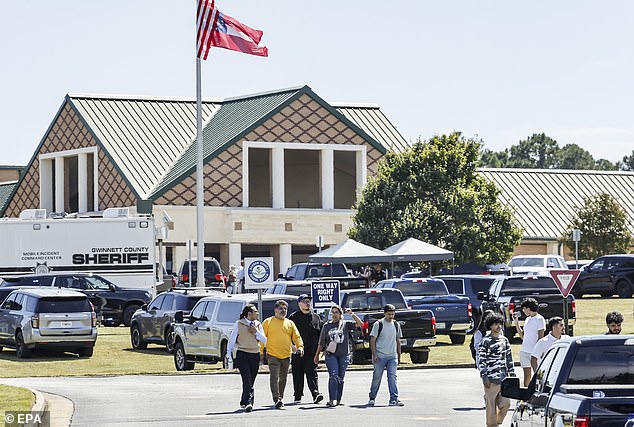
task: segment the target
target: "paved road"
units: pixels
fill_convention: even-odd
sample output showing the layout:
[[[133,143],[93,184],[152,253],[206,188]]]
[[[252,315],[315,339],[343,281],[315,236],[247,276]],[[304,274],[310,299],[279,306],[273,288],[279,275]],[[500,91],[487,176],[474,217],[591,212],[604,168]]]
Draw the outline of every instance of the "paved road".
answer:
[[[256,405],[253,412],[248,414],[239,409],[240,378],[238,374],[93,377],[30,378],[0,379],[0,383],[22,386],[68,397],[74,402],[75,410],[72,426],[106,426],[115,425],[138,426],[160,425],[189,426],[207,425],[238,426],[248,425],[275,426],[299,423],[314,425],[355,425],[383,425],[447,427],[484,424],[484,413],[481,383],[474,369],[461,368],[457,369],[433,369],[399,370],[399,383],[400,399],[405,403],[405,407],[388,407],[387,385],[384,378],[375,408],[366,408],[371,371],[351,371],[347,373],[342,407],[331,408],[306,402],[296,405],[292,403],[292,379],[289,375],[285,401],[289,403],[280,411],[272,408],[267,374],[259,375],[256,384]],[[320,371],[320,388],[327,392],[327,374]]]

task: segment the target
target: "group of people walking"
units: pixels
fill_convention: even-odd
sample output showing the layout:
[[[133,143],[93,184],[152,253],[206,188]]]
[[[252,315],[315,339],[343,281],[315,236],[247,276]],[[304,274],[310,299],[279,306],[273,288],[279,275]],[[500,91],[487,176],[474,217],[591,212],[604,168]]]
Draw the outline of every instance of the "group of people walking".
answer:
[[[284,397],[289,369],[292,365],[292,371],[295,403],[301,403],[306,382],[313,404],[319,404],[325,398],[319,390],[317,367],[322,353],[329,373],[327,407],[335,407],[342,404],[344,380],[349,361],[349,342],[350,332],[363,325],[362,321],[351,309],[333,305],[330,310],[330,320],[325,323],[312,309],[312,299],[308,294],[298,296],[299,310],[287,317],[288,305],[284,300],[275,301],[274,315],[259,323],[257,307],[251,304],[245,306],[230,336],[227,349],[227,359],[239,370],[242,381],[242,392],[239,405],[247,412],[252,412],[254,403],[254,385],[260,363],[265,357],[269,367],[270,387],[274,408],[284,408]],[[404,406],[398,398],[397,375],[397,366],[401,359],[400,339],[402,335],[399,325],[394,319],[395,307],[389,304],[384,307],[384,318],[374,323],[370,336],[370,345],[374,370],[369,393],[368,406],[374,406],[384,370],[388,372],[389,406]],[[344,320],[344,314],[350,315],[353,320]]]

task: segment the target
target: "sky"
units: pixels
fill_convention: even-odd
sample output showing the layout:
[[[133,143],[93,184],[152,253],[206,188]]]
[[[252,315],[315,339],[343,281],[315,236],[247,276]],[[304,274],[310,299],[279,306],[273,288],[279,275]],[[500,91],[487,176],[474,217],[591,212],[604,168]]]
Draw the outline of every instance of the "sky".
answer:
[[[594,157],[617,161],[634,150],[634,2],[627,0],[605,2],[578,0],[537,0],[526,2],[457,0],[453,1],[397,0],[390,2],[370,0],[324,0],[317,2],[290,0],[215,0],[220,11],[264,33],[262,43],[270,50],[268,59],[214,48],[202,66],[203,97],[218,99],[305,85],[328,102],[376,103],[408,141],[456,131],[482,140],[485,148],[500,152],[535,133],[545,132],[562,146],[573,142],[589,151]],[[195,0],[86,0],[28,1],[0,0],[0,165],[27,165],[68,93],[195,97]]]

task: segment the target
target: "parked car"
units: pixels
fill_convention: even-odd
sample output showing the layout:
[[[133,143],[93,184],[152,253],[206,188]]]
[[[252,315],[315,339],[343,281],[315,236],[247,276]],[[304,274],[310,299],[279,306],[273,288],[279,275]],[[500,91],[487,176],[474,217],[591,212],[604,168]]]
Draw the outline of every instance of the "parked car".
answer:
[[[615,294],[622,298],[628,298],[632,297],[634,288],[634,254],[622,254],[620,255],[608,255],[600,257],[588,265],[582,268],[580,274],[571,291],[575,297],[579,298],[586,294],[599,294],[603,296],[611,296]]]
[[[91,357],[97,337],[96,316],[86,295],[72,290],[52,288],[35,288],[13,290],[0,306],[0,352],[3,347],[15,348],[17,357],[22,358],[29,357],[32,351],[40,349],[51,349],[75,352],[82,357]]]
[[[285,274],[279,274],[277,279],[273,285],[284,284],[289,284],[294,287],[297,286],[308,286],[310,289],[310,282],[324,280],[338,280],[340,283],[340,289],[368,288],[368,280],[366,277],[353,275],[348,269],[344,263],[337,262],[329,263],[305,263],[292,264]]]
[[[567,260],[566,263],[569,270],[574,270],[581,269],[585,266],[591,263],[594,260],[589,260],[584,259],[580,260]]]
[[[209,363],[213,364],[221,361],[226,368],[226,355],[227,343],[235,323],[246,304],[253,304],[258,307],[258,296],[254,294],[235,294],[218,293],[214,295],[205,297],[198,301],[187,317],[182,311],[175,312],[175,321],[173,325],[174,335],[174,361],[177,371],[193,370],[196,363]],[[262,306],[259,310],[261,320],[274,315],[274,303],[278,300],[285,300],[289,306],[288,310],[289,314],[299,309],[296,296],[286,295],[262,295]]]
[[[523,300],[528,297],[534,298],[539,306],[539,313],[546,319],[556,316],[564,317],[564,299],[551,276],[526,275],[524,276],[502,276],[495,280],[487,293],[483,292],[478,294],[478,298],[482,300],[482,311],[489,309],[501,314],[504,318],[504,335],[510,340],[516,335],[513,318],[513,313],[517,313],[519,317],[519,324],[523,325],[526,317],[520,307]],[[576,303],[573,295],[568,295],[566,300],[568,319],[568,335],[573,335],[573,329],[576,322]]]
[[[387,304],[392,304],[396,307],[395,319],[399,324],[402,333],[401,348],[403,353],[409,353],[413,363],[427,363],[429,355],[430,347],[436,344],[435,328],[436,322],[432,310],[415,310],[409,309],[402,293],[397,289],[351,289],[340,291],[341,307],[350,308],[363,320],[363,327],[352,332],[350,342],[352,363],[361,363],[372,358],[369,345],[371,332],[373,324],[384,317],[383,307]],[[350,319],[350,315],[345,315],[346,319]]]
[[[488,263],[483,265],[471,263],[465,263],[449,267],[441,268],[437,275],[462,275],[471,274],[482,275],[486,274],[501,275],[511,275],[511,268],[505,263],[494,264]]]
[[[100,276],[87,273],[70,273],[64,272],[60,273],[32,274],[9,277],[4,277],[1,286],[49,286],[74,289],[87,295],[93,305],[99,321],[105,325],[116,326],[122,323],[126,326],[130,325],[131,318],[135,311],[151,300],[152,294],[149,290],[132,288],[122,288]]]
[[[414,278],[410,279],[394,279],[382,280],[374,286],[378,289],[397,289],[401,291],[406,300],[409,307],[416,310],[427,309],[433,312],[436,322],[436,335],[449,335],[452,344],[464,344],[466,335],[466,331],[472,327],[472,308],[469,298],[462,296],[450,295],[443,280],[435,278]]]
[[[537,274],[538,273],[547,274],[547,270],[556,269],[568,269],[565,259],[561,256],[553,254],[546,255],[520,255],[512,257],[508,264],[511,269],[511,273],[515,275],[521,275],[529,273]]]
[[[188,316],[196,303],[205,296],[209,296],[211,291],[205,288],[187,288],[185,289],[171,289],[167,292],[161,293],[148,304],[143,306],[133,314],[130,323],[131,344],[133,349],[145,349],[149,343],[164,345],[169,352],[173,352],[173,334],[172,325],[176,311],[181,311]]]
[[[504,379],[501,395],[518,400],[510,424],[514,427],[545,426],[551,427],[566,426],[620,426],[631,426],[633,422],[632,414],[634,410],[634,371],[631,364],[634,359],[634,335],[600,335],[587,337],[563,338],[555,343],[544,356],[527,389],[519,386],[519,378],[511,377]]]
[[[207,257],[203,259],[204,265],[204,275],[205,283],[204,287],[214,287],[222,290],[226,289],[226,278],[222,270],[218,261],[212,257]],[[189,277],[190,271],[190,260],[188,259],[181,264],[178,275],[178,282],[177,286],[182,287],[190,287],[197,286],[198,263],[196,258],[191,258],[191,278]]]
[[[478,292],[488,293],[492,283],[501,276],[497,275],[483,274],[466,274],[464,275],[441,275],[434,277],[443,280],[449,292],[448,294],[468,297],[472,306],[472,317],[473,323],[472,327],[478,325],[480,317],[482,313],[481,306],[482,302],[478,298]]]

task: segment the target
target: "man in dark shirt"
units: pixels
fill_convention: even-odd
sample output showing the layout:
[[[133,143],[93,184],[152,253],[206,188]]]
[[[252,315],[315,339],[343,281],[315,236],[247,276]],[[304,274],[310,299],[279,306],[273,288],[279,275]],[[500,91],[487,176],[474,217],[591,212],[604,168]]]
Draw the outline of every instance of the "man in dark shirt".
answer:
[[[291,361],[294,390],[294,399],[296,403],[300,402],[303,395],[304,385],[304,375],[315,404],[323,401],[323,396],[319,391],[318,384],[317,365],[313,362],[313,357],[317,349],[320,334],[323,324],[319,316],[312,311],[311,302],[311,296],[303,294],[298,297],[299,310],[290,315],[288,318],[294,322],[304,343],[304,350],[303,354],[293,354]]]

